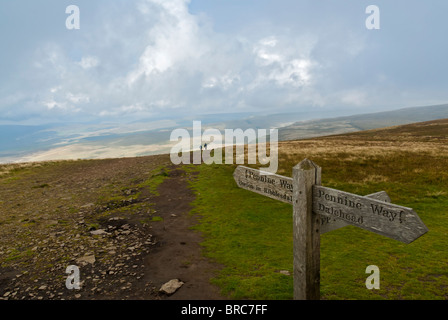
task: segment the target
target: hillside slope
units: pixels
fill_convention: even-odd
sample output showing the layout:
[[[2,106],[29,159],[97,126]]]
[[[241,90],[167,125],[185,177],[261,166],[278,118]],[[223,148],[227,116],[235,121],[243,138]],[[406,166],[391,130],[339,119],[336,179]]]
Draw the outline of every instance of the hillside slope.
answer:
[[[202,253],[222,267],[214,281],[223,291],[224,296],[239,299],[292,299],[292,278],[278,271],[292,272],[292,257],[291,206],[236,187],[232,174],[236,165],[217,165],[179,166],[173,170],[168,155],[100,160],[64,161],[7,165],[0,165],[0,299],[155,299],[168,298],[157,291],[163,277],[157,278],[154,270],[175,276],[187,271],[194,272],[200,258],[191,259],[202,250],[191,245],[192,240],[185,240],[190,229],[181,230],[179,208],[188,211],[191,205],[193,216],[200,218],[197,229],[203,233]],[[321,235],[321,299],[447,299],[448,277],[446,273],[448,260],[448,119],[443,119],[345,134],[279,143],[279,174],[291,176],[292,167],[307,157],[322,167],[322,185],[358,194],[367,194],[383,190],[387,192],[394,203],[413,208],[430,231],[409,246],[351,226]],[[84,289],[79,292],[66,290],[65,285],[65,268],[71,264],[79,264],[84,272]],[[374,264],[381,268],[381,291],[370,291],[365,288],[365,266]],[[192,195],[173,184],[160,188],[167,177],[191,185]],[[175,268],[172,262],[165,262],[157,267],[152,263],[155,254],[169,261],[174,256],[181,258],[181,265]],[[190,282],[177,294],[179,298],[198,283]],[[172,242],[180,252],[174,254],[167,250]],[[174,226],[181,235],[166,237]]]
[[[279,129],[279,140],[291,140],[330,135],[339,134],[386,127],[440,119],[448,118],[448,104],[444,105],[440,105],[424,107],[403,108],[398,110],[374,113],[356,115],[336,118],[305,121],[295,123],[291,125]]]
[[[305,158],[310,159],[322,168],[322,182],[323,186],[362,195],[386,190],[393,203],[414,209],[430,231],[408,245],[353,226],[349,226],[321,235],[321,299],[435,300],[448,298],[448,277],[445,269],[448,264],[448,142],[447,119],[360,132],[279,143],[279,175],[291,176],[293,167]],[[292,299],[293,285],[292,276],[292,235],[291,206],[250,191],[238,188],[232,176],[235,166],[200,166],[199,180],[194,183],[197,196],[194,212],[204,217],[199,228],[206,234],[204,246],[208,255],[226,267],[215,280],[226,293],[237,299]],[[381,274],[379,290],[366,290],[366,267],[370,265],[378,266]],[[251,165],[257,169],[261,165]]]

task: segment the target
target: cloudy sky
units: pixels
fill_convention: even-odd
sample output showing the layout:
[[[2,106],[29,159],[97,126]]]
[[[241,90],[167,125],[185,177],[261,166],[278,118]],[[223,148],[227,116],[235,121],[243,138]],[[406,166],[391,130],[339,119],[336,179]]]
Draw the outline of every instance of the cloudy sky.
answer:
[[[345,0],[131,0],[1,0],[0,5],[0,124],[37,124],[69,121],[74,122],[129,121],[133,120],[208,113],[233,112],[275,113],[308,110],[318,110],[353,109],[359,112],[448,103],[448,58],[447,23],[448,2],[437,0],[420,1],[406,0]],[[380,10],[380,30],[366,29],[366,7],[374,3]],[[66,7],[74,4],[80,8],[80,30],[66,29]]]

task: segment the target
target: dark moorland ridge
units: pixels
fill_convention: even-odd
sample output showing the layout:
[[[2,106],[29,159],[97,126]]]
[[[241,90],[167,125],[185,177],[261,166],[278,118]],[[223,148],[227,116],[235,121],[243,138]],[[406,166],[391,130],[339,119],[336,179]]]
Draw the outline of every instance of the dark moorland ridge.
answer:
[[[283,141],[286,140],[292,140],[322,136],[347,133],[406,124],[448,118],[448,104],[432,106],[405,108],[397,110],[333,118],[329,119],[322,119],[298,122],[288,126],[279,129],[279,139]]]

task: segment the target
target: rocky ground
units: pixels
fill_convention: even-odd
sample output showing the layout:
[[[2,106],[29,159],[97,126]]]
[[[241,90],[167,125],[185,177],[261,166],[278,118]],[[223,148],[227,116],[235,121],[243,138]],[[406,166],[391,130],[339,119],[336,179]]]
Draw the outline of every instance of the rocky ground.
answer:
[[[201,236],[190,228],[197,222],[197,218],[189,214],[194,195],[188,187],[188,180],[196,178],[194,170],[185,170],[171,165],[167,156],[153,156],[136,158],[56,162],[0,166],[0,300],[64,300],[76,299],[87,300],[122,299],[126,300],[191,299],[224,299],[209,281],[219,267],[201,256]],[[73,288],[72,271],[66,269],[75,265],[79,270],[80,289]],[[176,286],[170,288],[162,286],[168,282]]]

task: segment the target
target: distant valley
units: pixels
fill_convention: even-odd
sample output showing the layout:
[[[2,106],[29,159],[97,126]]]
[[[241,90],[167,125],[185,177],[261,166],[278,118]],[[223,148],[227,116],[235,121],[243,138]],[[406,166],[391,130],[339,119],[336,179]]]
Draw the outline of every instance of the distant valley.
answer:
[[[238,113],[230,114],[216,114],[180,119],[169,119],[147,120],[125,124],[106,123],[98,124],[51,124],[35,126],[27,125],[0,125],[0,163],[27,162],[70,159],[85,159],[118,158],[151,155],[169,153],[175,142],[170,141],[170,133],[177,128],[185,128],[189,131],[194,120],[201,120],[203,130],[207,128],[215,128],[219,130],[240,128],[244,130],[249,128],[258,129],[278,128],[280,141],[301,139],[346,133],[412,123],[448,118],[448,104],[432,106],[406,108],[390,111],[350,115],[334,117],[332,113],[325,113],[328,118],[319,118],[322,112],[306,112],[267,114]]]

